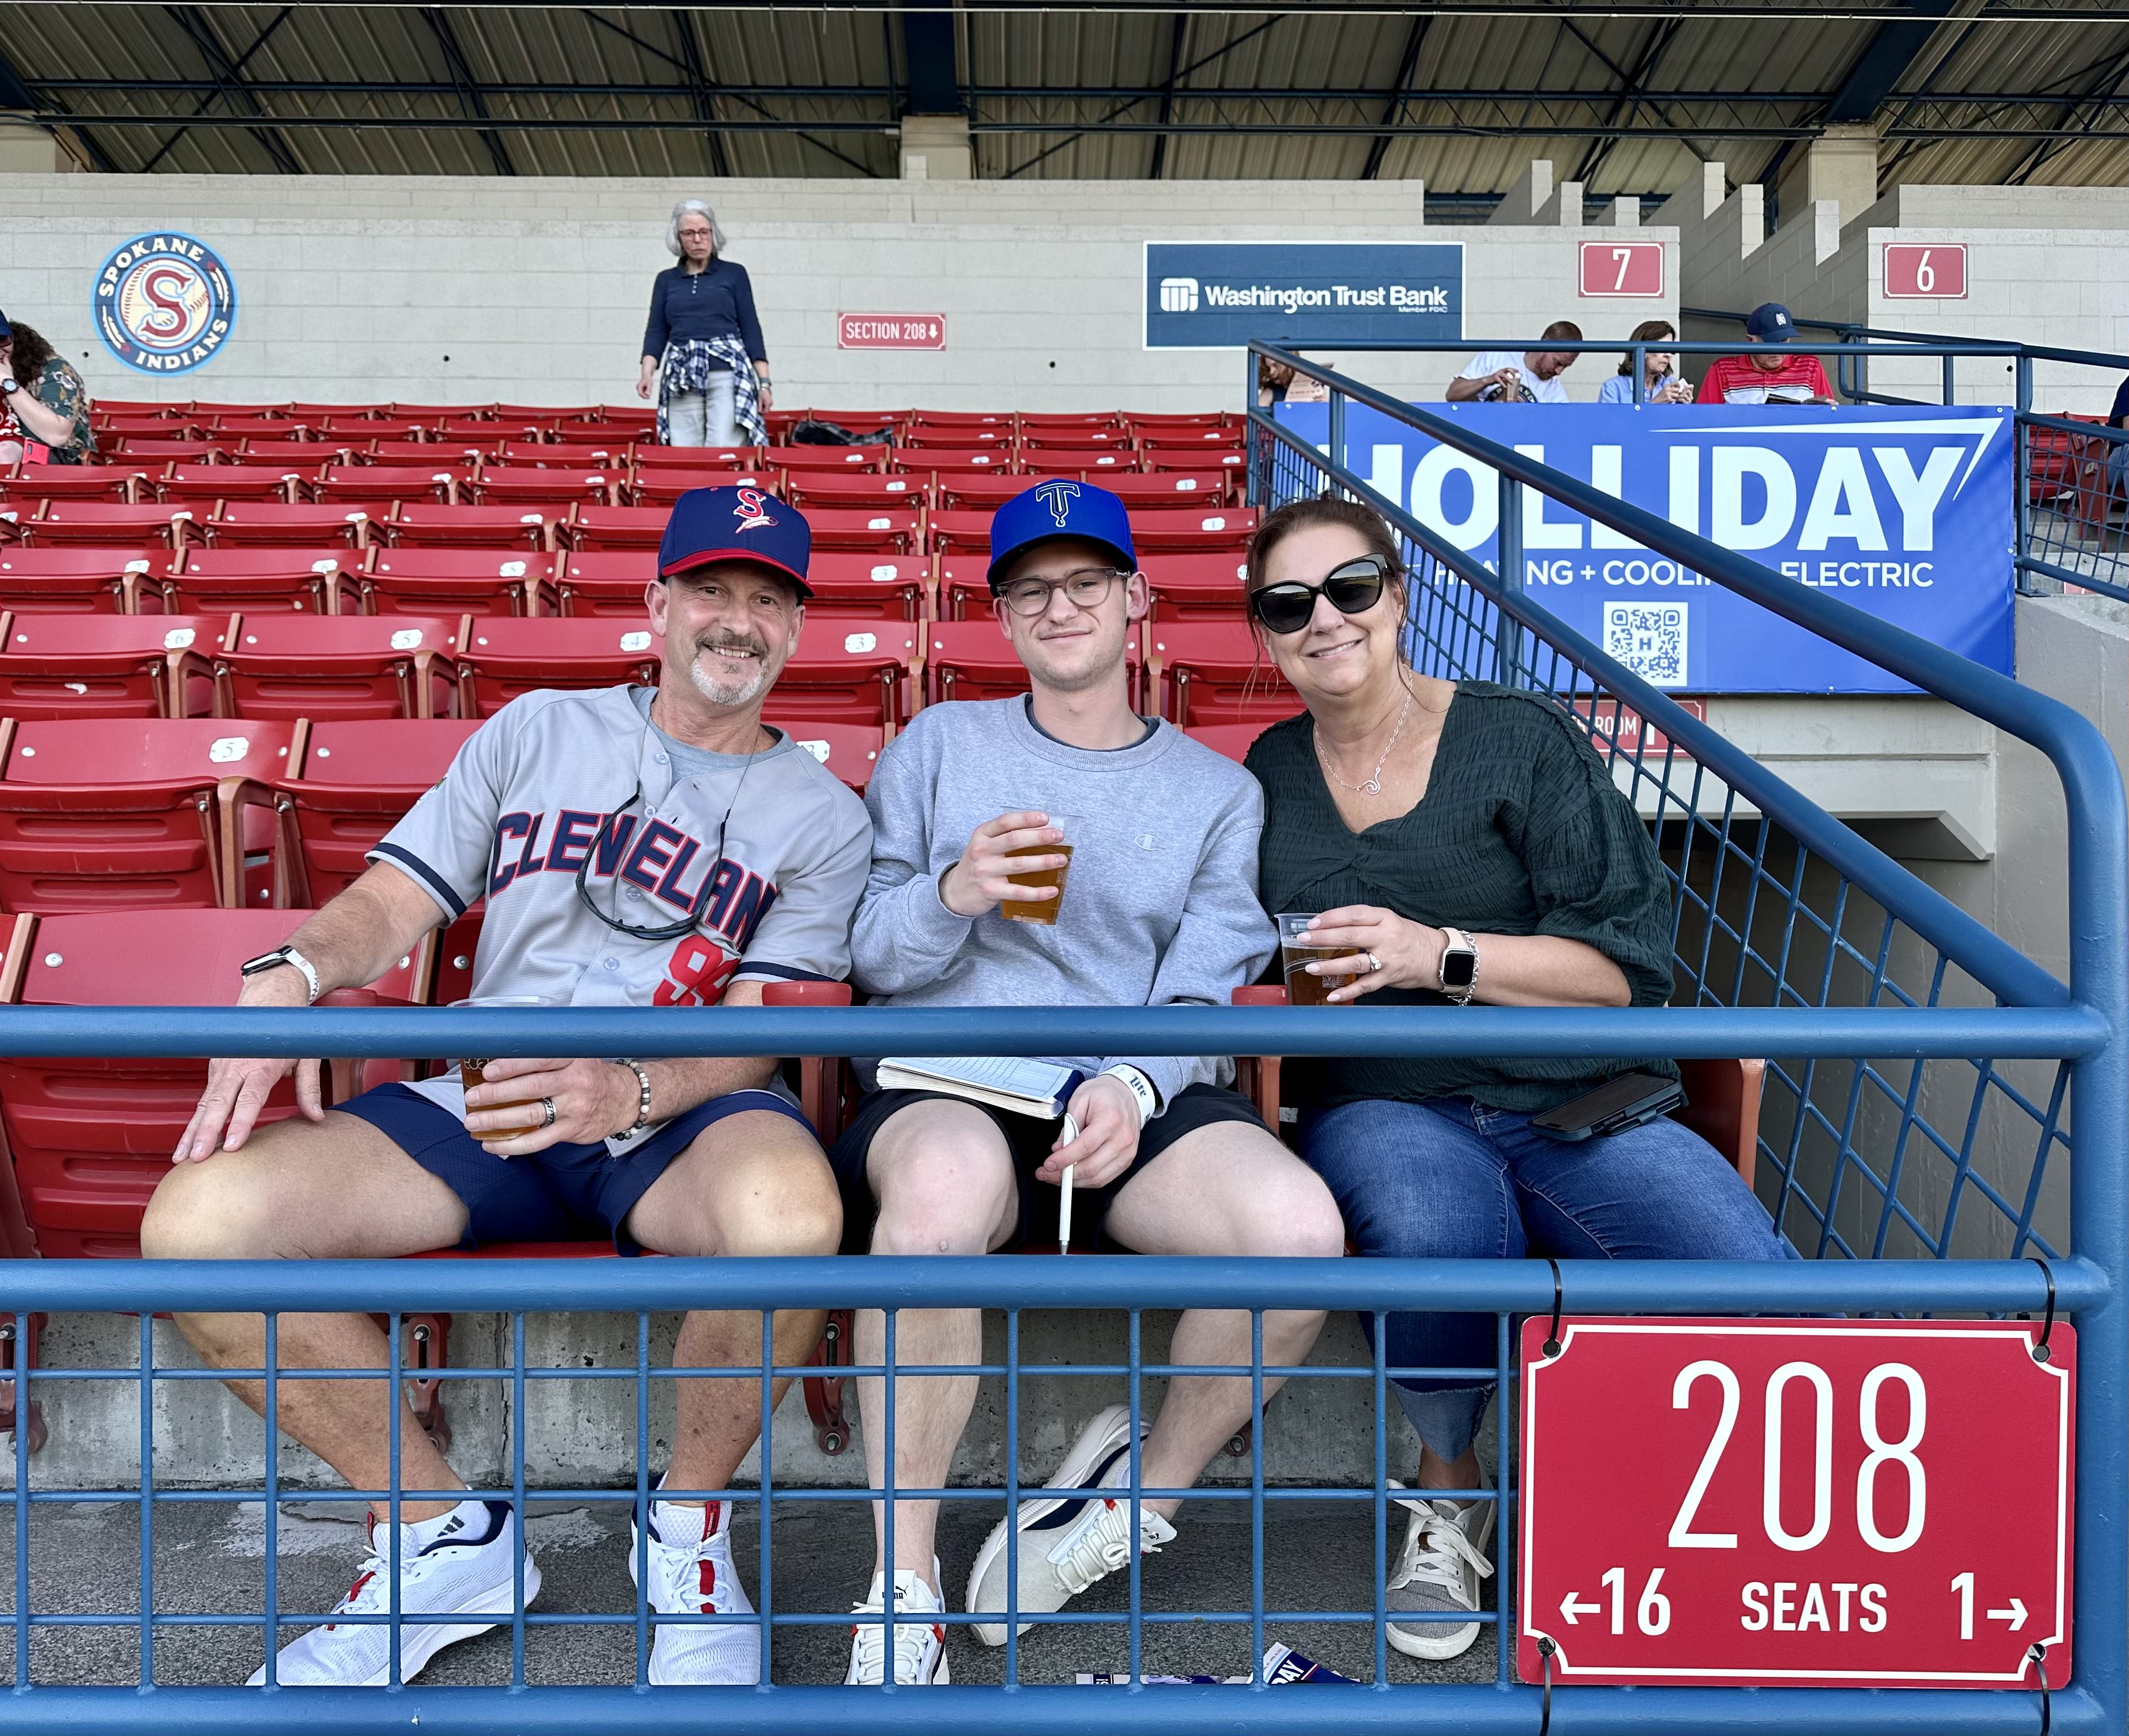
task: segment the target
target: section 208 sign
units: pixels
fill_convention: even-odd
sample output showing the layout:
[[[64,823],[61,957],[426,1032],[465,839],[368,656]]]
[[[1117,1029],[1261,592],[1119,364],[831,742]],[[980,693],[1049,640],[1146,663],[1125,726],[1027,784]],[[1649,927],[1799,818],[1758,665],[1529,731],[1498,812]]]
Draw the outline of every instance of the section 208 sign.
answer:
[[[1299,242],[1148,242],[1145,244],[1145,345],[1147,349],[1233,348],[1257,339],[1314,344],[1403,340],[1456,340],[1462,335],[1464,258],[1461,243]]]
[[[188,371],[212,359],[233,333],[238,303],[234,283],[227,267],[213,250],[191,236],[174,231],[152,231],[136,236],[112,252],[98,273],[93,291],[93,312],[98,331],[107,348],[123,364],[141,372],[166,373]]]
[[[2012,435],[2010,411],[1985,407],[1680,407],[1660,411],[1599,405],[1426,405],[1467,421],[1478,432],[1766,566],[2005,674],[2013,673]],[[1525,487],[1522,498],[1526,592],[1655,687],[1690,692],[1895,692],[1913,689],[1874,664]],[[1365,406],[1352,405],[1346,415],[1346,464],[1446,541],[1496,569],[1500,491],[1496,473],[1476,460]],[[1279,417],[1319,446],[1328,438],[1326,405],[1281,406]]]

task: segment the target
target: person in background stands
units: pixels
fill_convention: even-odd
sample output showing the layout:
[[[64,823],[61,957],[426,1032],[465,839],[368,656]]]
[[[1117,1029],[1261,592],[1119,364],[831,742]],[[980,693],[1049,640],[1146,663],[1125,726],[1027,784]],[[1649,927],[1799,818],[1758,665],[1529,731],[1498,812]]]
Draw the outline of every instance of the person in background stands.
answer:
[[[1290,364],[1275,361],[1269,356],[1260,356],[1258,373],[1260,407],[1270,407],[1281,402],[1326,402],[1330,394],[1324,383],[1309,376],[1299,375]]]
[[[1680,372],[1676,353],[1648,350],[1642,353],[1644,376],[1644,402],[1650,404],[1684,404],[1693,402],[1693,388]],[[1632,373],[1635,354],[1629,350],[1622,359],[1618,372],[1603,383],[1598,394],[1598,402],[1632,404],[1634,398]],[[1667,321],[1656,320],[1642,322],[1629,335],[1629,343],[1650,343],[1676,340],[1675,328]]]
[[[1446,402],[1532,402],[1561,404],[1570,401],[1560,376],[1575,362],[1578,352],[1538,350],[1528,352],[1495,351],[1482,353],[1447,384]],[[1545,328],[1541,340],[1549,342],[1580,342],[1584,335],[1579,326],[1570,321],[1558,321]]]
[[[2111,508],[2113,502],[2129,498],[2129,438],[2111,443],[2107,464],[2108,489],[2107,497]],[[2117,392],[2105,426],[2117,431],[2129,430],[2129,378],[2125,378]]]
[[[1697,402],[1704,404],[1808,403],[1831,406],[1838,402],[1817,357],[1787,350],[1797,333],[1794,320],[1784,305],[1769,302],[1756,307],[1745,322],[1748,340],[1755,347],[1750,354],[1719,358],[1711,367],[1699,388]]]
[[[4,406],[4,417],[0,417],[0,464],[12,467],[26,455],[32,462],[78,464],[93,460],[98,451],[90,421],[91,400],[81,376],[39,333],[0,314],[0,406]]]
[[[666,245],[681,263],[660,273],[654,284],[636,390],[640,397],[650,398],[655,381],[659,397],[658,438],[661,444],[683,447],[765,444],[765,413],[773,405],[769,365],[745,268],[723,257],[726,240],[710,207],[690,198],[674,208]]]

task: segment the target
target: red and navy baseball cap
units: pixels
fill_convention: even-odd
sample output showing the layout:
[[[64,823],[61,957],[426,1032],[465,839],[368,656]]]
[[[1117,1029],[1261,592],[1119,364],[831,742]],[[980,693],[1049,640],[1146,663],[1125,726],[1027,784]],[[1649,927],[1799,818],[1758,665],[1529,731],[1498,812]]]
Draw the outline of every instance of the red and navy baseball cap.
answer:
[[[690,490],[680,495],[673,508],[659,551],[657,576],[662,580],[712,562],[728,559],[748,560],[775,571],[793,583],[802,602],[813,596],[807,580],[811,545],[810,526],[799,510],[755,487],[717,487]]]
[[[1041,482],[1007,502],[994,513],[990,535],[989,586],[996,592],[1003,573],[1017,555],[1041,542],[1069,537],[1097,544],[1117,557],[1123,571],[1135,571],[1137,567],[1125,503],[1114,493],[1089,483],[1060,478]]]

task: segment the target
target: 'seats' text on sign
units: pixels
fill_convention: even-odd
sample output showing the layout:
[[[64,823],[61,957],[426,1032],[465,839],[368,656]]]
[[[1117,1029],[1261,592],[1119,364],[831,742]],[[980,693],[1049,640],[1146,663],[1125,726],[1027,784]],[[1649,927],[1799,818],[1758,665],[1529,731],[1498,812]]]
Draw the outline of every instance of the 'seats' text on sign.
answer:
[[[2035,1356],[2036,1323],[1579,1319],[1563,1323],[1559,1355],[1545,1355],[1549,1319],[1525,1323],[1518,1668],[1524,1680],[1563,1682],[2031,1687],[2069,1680],[2075,1339],[2069,1327],[2053,1324],[2044,1362]],[[2016,1524],[1987,1522],[2011,1504]]]

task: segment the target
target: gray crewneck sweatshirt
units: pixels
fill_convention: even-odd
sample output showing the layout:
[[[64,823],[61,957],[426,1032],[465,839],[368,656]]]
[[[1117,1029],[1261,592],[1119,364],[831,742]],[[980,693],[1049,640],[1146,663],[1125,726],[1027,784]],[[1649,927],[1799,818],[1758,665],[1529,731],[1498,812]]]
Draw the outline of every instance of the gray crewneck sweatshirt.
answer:
[[[1263,795],[1250,773],[1161,721],[1136,744],[1106,752],[1070,747],[1036,728],[1022,697],[984,702],[951,702],[926,707],[882,753],[866,797],[875,829],[872,869],[852,935],[852,977],[879,1003],[899,1006],[1225,1005],[1232,988],[1255,979],[1275,949],[1275,932],[1255,895]],[[939,877],[958,860],[975,827],[1007,811],[1054,809],[1078,816],[1064,897],[1055,925],[955,915],[940,900]],[[1044,1058],[1088,1073],[1126,1061],[1146,1074],[1165,1106],[1188,1085],[1231,1078],[1227,1057],[1070,1055]]]

